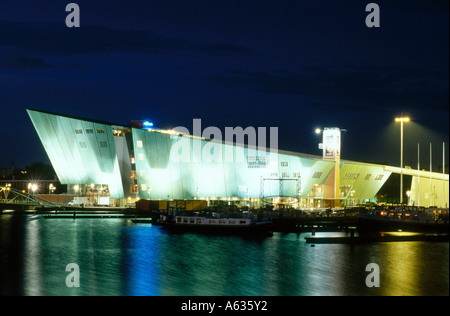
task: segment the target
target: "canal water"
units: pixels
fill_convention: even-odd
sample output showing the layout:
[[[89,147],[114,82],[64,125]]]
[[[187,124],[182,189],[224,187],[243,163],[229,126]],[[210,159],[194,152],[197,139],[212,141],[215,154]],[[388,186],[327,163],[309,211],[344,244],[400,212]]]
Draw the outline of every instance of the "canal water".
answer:
[[[129,219],[46,219],[38,215],[5,215],[0,215],[0,295],[109,295],[194,296],[202,295],[225,296],[299,296],[364,295],[449,295],[449,244],[437,242],[398,242],[357,245],[339,244],[318,244],[314,246],[305,242],[304,237],[311,234],[277,233],[270,237],[253,238],[236,236],[214,236],[191,233],[175,234],[152,224],[133,224]],[[366,278],[375,270],[365,271],[368,263],[376,263],[379,267],[379,287],[367,287]],[[66,279],[73,280],[74,271],[66,268],[71,262],[79,267],[79,287],[67,287]]]

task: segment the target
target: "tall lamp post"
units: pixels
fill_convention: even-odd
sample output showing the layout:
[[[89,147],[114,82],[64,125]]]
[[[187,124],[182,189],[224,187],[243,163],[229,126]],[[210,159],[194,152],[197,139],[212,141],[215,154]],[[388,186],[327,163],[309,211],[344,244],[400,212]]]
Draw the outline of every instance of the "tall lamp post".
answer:
[[[403,129],[404,123],[411,121],[409,117],[396,117],[395,120],[395,122],[400,122],[401,130],[401,140],[400,159],[401,170],[400,185],[400,204],[403,204]]]

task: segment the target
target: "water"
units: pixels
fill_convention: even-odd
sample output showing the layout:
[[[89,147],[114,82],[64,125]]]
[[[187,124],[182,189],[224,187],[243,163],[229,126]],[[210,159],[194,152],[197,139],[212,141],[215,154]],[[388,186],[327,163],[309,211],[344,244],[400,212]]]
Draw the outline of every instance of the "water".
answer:
[[[361,245],[331,244],[310,245],[305,243],[304,238],[307,234],[289,234],[275,233],[272,237],[256,238],[233,236],[213,236],[190,233],[175,234],[149,224],[134,224],[126,219],[48,219],[34,215],[0,215],[0,295],[153,295],[157,296],[186,295],[205,295],[224,296],[247,295],[263,296],[334,295],[449,295],[449,243],[398,242]],[[369,273],[365,271],[367,263],[377,263],[380,268],[380,287],[367,287],[365,280]],[[80,287],[66,287],[66,277],[72,272],[64,270],[69,262],[78,264],[80,271]]]

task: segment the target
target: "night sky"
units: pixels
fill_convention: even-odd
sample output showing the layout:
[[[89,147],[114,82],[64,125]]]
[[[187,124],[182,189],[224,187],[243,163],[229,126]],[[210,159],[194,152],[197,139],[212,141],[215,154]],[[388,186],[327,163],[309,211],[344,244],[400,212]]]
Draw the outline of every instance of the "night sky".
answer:
[[[9,167],[13,158],[18,169],[39,161],[48,162],[47,156],[26,112],[30,108],[129,125],[131,120],[149,119],[162,128],[184,126],[192,131],[192,119],[202,118],[202,127],[217,126],[223,131],[228,126],[279,127],[279,149],[319,155],[319,137],[313,133],[316,127],[338,127],[348,130],[342,136],[342,158],[357,161],[387,163],[398,167],[400,159],[400,125],[393,120],[398,115],[409,115],[413,121],[405,126],[405,164],[417,167],[417,142],[421,144],[421,166],[429,168],[429,142],[433,143],[434,170],[442,161],[442,143],[446,141],[446,160],[448,164],[449,130],[449,1],[376,1],[380,8],[380,28],[366,27],[366,6],[370,1],[292,1],[158,0],[96,1],[78,0],[81,28],[69,28],[65,25],[67,0],[0,0],[0,130],[1,136],[0,167]]]

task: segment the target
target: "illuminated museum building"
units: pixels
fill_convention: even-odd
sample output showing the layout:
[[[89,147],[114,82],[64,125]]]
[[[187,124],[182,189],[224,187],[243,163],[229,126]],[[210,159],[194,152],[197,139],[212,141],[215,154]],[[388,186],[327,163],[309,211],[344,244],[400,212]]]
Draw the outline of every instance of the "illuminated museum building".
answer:
[[[150,123],[135,122],[127,126],[35,110],[27,110],[32,122],[61,183],[68,185],[68,193],[90,196],[94,199],[99,196],[111,196],[114,205],[124,205],[137,199],[171,200],[207,200],[209,205],[230,204],[260,206],[266,203],[289,205],[304,208],[317,208],[352,205],[373,200],[379,190],[393,172],[399,173],[400,168],[344,160],[340,159],[340,130],[335,128],[323,129],[323,157],[278,150],[274,153],[267,149],[222,142],[152,127]],[[426,173],[421,178],[421,186],[426,187],[431,180],[436,192],[435,203],[443,194],[442,183],[445,183],[448,201],[448,182],[442,182],[442,174]],[[431,204],[429,193],[411,191],[410,203],[420,199],[422,205]],[[197,153],[214,153],[216,159],[206,159]],[[411,171],[413,191],[417,177]],[[227,157],[231,153],[234,159]]]

